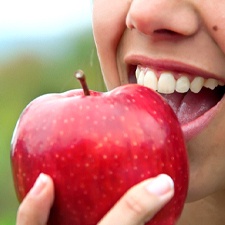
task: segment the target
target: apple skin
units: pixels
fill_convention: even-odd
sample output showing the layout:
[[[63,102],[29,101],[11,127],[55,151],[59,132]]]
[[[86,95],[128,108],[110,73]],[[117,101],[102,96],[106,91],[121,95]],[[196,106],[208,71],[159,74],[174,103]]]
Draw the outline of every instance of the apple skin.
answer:
[[[180,216],[187,194],[189,171],[186,148],[179,123],[174,113],[161,96],[148,88],[135,84],[128,84],[105,93],[90,91],[90,96],[84,96],[82,89],[72,90],[59,94],[49,94],[39,97],[31,102],[23,111],[17,123],[13,136],[11,146],[11,161],[15,187],[19,201],[21,202],[30,189],[41,172],[48,174],[53,178],[55,189],[55,199],[48,223],[50,225],[95,225],[129,188],[143,180],[164,173],[170,175],[175,183],[175,196],[147,225],[173,225]]]

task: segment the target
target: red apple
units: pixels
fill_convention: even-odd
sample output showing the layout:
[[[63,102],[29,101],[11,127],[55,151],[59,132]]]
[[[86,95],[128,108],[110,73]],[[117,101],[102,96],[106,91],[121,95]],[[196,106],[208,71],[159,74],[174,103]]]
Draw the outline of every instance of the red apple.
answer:
[[[148,88],[135,84],[124,85],[109,92],[103,93],[88,90],[82,81],[85,90],[73,90],[60,94],[48,94],[40,97],[31,102],[24,110],[16,126],[12,140],[11,159],[15,186],[19,201],[23,199],[34,183],[36,179],[41,172],[48,174],[53,178],[55,187],[55,200],[49,220],[49,225],[95,225],[129,188],[135,184],[147,178],[155,176],[161,173],[165,173],[171,176],[175,183],[175,194],[172,200],[147,224],[168,225],[174,224],[182,210],[187,193],[188,181],[188,166],[186,150],[182,132],[175,114],[162,97]]]

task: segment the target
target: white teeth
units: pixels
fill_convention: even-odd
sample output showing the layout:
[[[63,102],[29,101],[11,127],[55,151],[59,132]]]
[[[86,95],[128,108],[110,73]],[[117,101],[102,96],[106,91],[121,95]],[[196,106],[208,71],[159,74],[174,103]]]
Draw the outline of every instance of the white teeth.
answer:
[[[144,86],[148,87],[156,91],[158,88],[158,80],[154,72],[150,70],[148,71],[147,72],[144,78]]]
[[[218,81],[214,79],[210,78],[211,79],[207,79],[204,84],[204,87],[210,88],[212,90],[216,89],[214,88],[218,86]]]
[[[141,71],[139,67],[138,66],[135,72],[136,78],[138,81],[139,75]]]
[[[138,76],[137,83],[141,85],[144,85],[144,79],[145,75],[143,71],[140,71],[140,72]]]
[[[190,87],[190,83],[189,79],[185,76],[183,76],[179,78],[176,83],[176,91],[179,93],[184,93],[188,91]]]
[[[224,87],[224,83],[213,78],[205,79],[201,77],[195,77],[191,83],[188,77],[188,76],[183,75],[176,80],[173,73],[171,72],[163,72],[159,75],[159,79],[156,73],[151,69],[147,69],[145,68],[137,67],[136,72],[137,83],[141,85],[143,85],[152,89],[159,92],[159,93],[168,94],[174,93],[175,91],[179,93],[184,93],[188,92],[189,88],[193,93],[197,93],[200,92],[203,87],[209,88],[213,90],[214,89],[219,85]]]
[[[190,89],[193,93],[199,93],[201,90],[204,84],[204,78],[200,77],[195,77],[193,81],[191,82]]]
[[[174,92],[176,84],[176,81],[174,77],[171,73],[167,72],[163,72],[165,73],[162,73],[158,81],[158,92],[166,94],[170,94]]]

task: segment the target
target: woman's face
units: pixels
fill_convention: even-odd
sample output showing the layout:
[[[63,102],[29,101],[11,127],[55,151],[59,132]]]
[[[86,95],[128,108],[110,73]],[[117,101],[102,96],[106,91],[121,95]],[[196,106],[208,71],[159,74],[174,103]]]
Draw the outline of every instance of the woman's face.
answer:
[[[189,201],[195,200],[224,189],[225,185],[225,101],[223,97],[223,83],[225,83],[225,1],[216,0],[114,0],[94,0],[93,9],[93,30],[104,79],[109,90],[123,84],[136,82],[156,89],[166,98],[176,112],[181,124],[187,142],[190,165],[190,184],[188,197]],[[139,78],[137,82],[135,72]],[[217,84],[219,88],[214,89]]]

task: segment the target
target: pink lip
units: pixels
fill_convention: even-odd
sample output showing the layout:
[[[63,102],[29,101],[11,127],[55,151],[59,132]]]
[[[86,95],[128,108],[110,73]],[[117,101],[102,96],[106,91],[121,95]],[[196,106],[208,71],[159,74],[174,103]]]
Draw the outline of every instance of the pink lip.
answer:
[[[214,78],[218,80],[224,81],[216,75],[195,67],[182,63],[171,60],[162,60],[150,59],[144,56],[136,55],[131,55],[124,58],[127,65],[140,65],[144,67],[149,67],[159,71],[173,71],[179,73],[186,73],[192,76],[200,76],[206,78]],[[204,114],[196,119],[187,124],[182,125],[181,127],[184,134],[184,137],[187,142],[199,134],[203,129],[207,127],[212,120],[216,115],[222,106],[225,102],[225,94],[220,101],[217,104]]]

